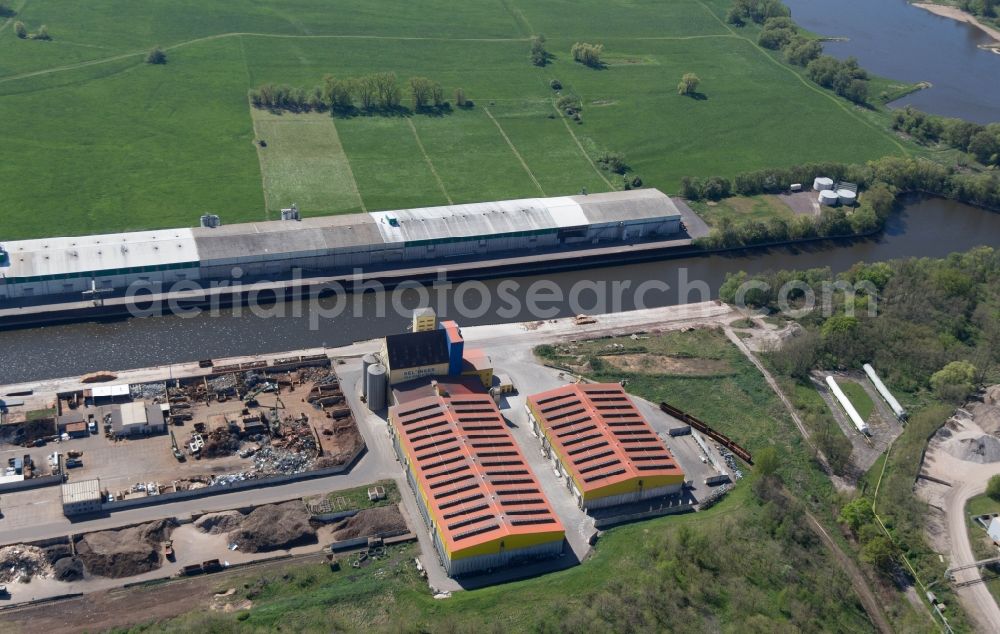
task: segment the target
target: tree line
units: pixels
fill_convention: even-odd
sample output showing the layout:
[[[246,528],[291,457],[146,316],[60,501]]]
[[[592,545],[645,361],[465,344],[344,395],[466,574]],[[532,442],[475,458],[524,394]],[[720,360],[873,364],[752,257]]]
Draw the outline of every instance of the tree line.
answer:
[[[681,180],[680,195],[690,200],[718,200],[734,195],[749,196],[787,191],[792,183],[801,183],[808,187],[814,177],[820,174],[839,180],[854,182],[864,191],[859,199],[860,205],[849,213],[841,208],[824,209],[818,218],[799,217],[790,222],[774,219],[766,223],[752,220],[741,223],[722,222],[705,237],[695,241],[706,248],[731,248],[779,241],[867,234],[881,229],[893,208],[897,197],[903,193],[920,192],[932,194],[1000,211],[1000,176],[994,173],[971,173],[955,170],[924,159],[886,157],[863,165],[831,163],[816,163],[784,168],[758,170],[739,174],[732,180],[717,176],[704,179],[685,177]]]
[[[408,112],[444,113],[450,110],[452,104],[444,99],[444,91],[440,83],[425,77],[411,77],[406,84],[410,108],[403,106],[403,91],[395,74],[390,72],[380,72],[358,77],[339,78],[326,74],[322,84],[309,88],[284,85],[264,84],[249,91],[249,98],[252,105],[257,108],[298,112],[327,111],[342,115],[365,113],[402,114]],[[453,94],[456,107],[471,107],[472,103],[465,96],[464,90],[458,87]]]
[[[1000,26],[1000,0],[959,0],[958,5],[960,9],[977,16],[991,21]]]
[[[790,11],[778,0],[735,0],[727,15],[727,21],[739,27],[751,22],[762,26],[757,43],[765,48],[781,51],[787,63],[806,68],[806,74],[814,82],[857,104],[867,104],[869,97],[869,76],[853,57],[843,60],[822,54],[822,44],[817,40],[802,35],[790,16]]]
[[[958,119],[928,114],[908,106],[892,112],[892,128],[906,134],[919,143],[926,145],[941,143],[971,155],[980,163],[987,166],[1000,166],[1000,123],[982,125]]]

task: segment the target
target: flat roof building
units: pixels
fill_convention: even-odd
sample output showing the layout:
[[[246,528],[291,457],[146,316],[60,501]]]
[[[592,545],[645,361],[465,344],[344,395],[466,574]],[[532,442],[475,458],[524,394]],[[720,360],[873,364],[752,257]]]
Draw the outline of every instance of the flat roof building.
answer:
[[[69,516],[96,512],[100,512],[103,499],[99,479],[92,479],[66,483],[62,485],[62,502],[64,515]]]
[[[492,253],[555,250],[616,242],[625,243],[671,236],[680,232],[681,212],[670,198],[655,188],[585,195],[484,202],[367,213],[201,227],[73,237],[60,237],[4,242],[6,257],[0,258],[0,299],[56,295],[82,299],[81,292],[121,290],[138,281],[169,290],[174,282],[198,280],[231,280],[288,279],[297,268],[306,276],[350,271],[358,267],[393,269],[411,264],[456,257],[487,257]]]
[[[663,442],[645,419],[623,388],[617,384],[573,384],[528,397],[527,406],[536,433],[541,440],[545,453],[552,458],[560,472],[567,477],[567,485],[582,508],[591,509],[635,502],[644,499],[679,493],[683,485],[684,474]]]
[[[499,410],[487,394],[443,394],[439,393],[389,408],[389,425],[395,448],[415,492],[420,510],[433,535],[436,548],[449,575],[455,576],[504,566],[516,561],[559,555],[563,549],[565,531],[511,435]]]
[[[144,401],[134,401],[121,405],[112,411],[111,418],[112,432],[117,436],[129,436],[162,432],[165,428],[164,412],[157,405]]]

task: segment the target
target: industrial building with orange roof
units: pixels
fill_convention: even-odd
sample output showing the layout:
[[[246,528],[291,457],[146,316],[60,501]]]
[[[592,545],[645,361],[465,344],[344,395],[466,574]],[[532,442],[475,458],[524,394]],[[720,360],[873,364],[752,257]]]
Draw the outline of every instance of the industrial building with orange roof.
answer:
[[[541,440],[545,452],[555,463],[581,508],[594,509],[630,503],[645,499],[680,493],[685,475],[667,448],[619,384],[573,384],[528,397],[527,406],[536,434]]]
[[[497,406],[489,395],[458,391],[450,394],[446,385],[435,385],[433,394],[406,401],[389,409],[389,426],[394,444],[425,521],[429,526],[443,564],[449,575],[455,576],[501,567],[520,560],[558,556],[563,550],[565,530],[516,444]]]

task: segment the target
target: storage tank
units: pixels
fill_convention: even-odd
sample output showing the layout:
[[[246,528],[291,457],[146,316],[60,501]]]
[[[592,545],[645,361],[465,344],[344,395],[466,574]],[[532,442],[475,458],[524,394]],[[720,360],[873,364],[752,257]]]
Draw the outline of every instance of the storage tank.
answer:
[[[867,435],[869,431],[867,424],[861,417],[853,405],[836,382],[833,376],[829,375],[826,378],[826,384],[844,409],[851,421],[860,432]]]
[[[827,189],[819,192],[818,201],[821,204],[831,206],[837,206],[839,199],[837,192],[832,190]]]
[[[813,187],[814,191],[820,192],[826,190],[832,190],[834,183],[833,179],[826,177],[818,177],[814,179]]]
[[[906,411],[883,383],[871,364],[864,364],[863,368],[866,374],[877,390],[890,407],[897,418],[901,421],[905,421],[908,415]]]
[[[368,373],[370,367],[379,363],[378,358],[373,354],[365,354],[362,359],[363,366],[362,383],[362,393],[367,399],[368,393]]]
[[[836,191],[838,198],[839,202],[844,205],[853,206],[856,202],[857,194],[853,191],[849,189],[839,189]]]
[[[378,363],[370,366],[366,374],[367,392],[367,403],[370,410],[374,412],[378,412],[386,407],[387,377],[386,367]]]

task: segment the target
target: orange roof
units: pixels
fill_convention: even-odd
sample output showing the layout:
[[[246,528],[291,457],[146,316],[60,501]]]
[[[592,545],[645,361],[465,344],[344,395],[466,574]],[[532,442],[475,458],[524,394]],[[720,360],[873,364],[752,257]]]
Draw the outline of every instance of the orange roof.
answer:
[[[518,448],[493,400],[486,394],[461,394],[447,397],[431,396],[390,408],[390,419],[410,460],[428,510],[439,528],[449,554],[505,537],[522,534],[564,532],[563,527]]]
[[[563,459],[564,465],[572,474],[584,493],[631,479],[662,475],[683,475],[682,471],[663,443],[619,384],[573,384],[528,397],[528,402],[544,432]]]
[[[489,357],[483,349],[476,348],[465,350],[463,354],[463,364],[466,370],[479,370],[486,369],[491,367],[491,362]]]
[[[459,327],[455,321],[451,320],[440,321],[440,327],[446,331],[450,341],[453,343],[463,342],[464,340]]]

